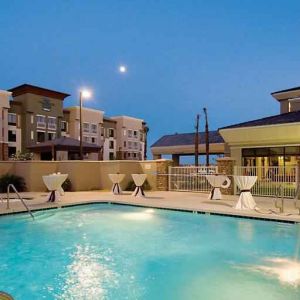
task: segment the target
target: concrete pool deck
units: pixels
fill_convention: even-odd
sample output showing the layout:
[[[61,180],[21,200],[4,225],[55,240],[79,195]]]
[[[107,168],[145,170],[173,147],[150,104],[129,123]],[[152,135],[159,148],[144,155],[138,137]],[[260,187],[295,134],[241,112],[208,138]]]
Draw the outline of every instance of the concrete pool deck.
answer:
[[[66,192],[65,195],[60,197],[59,201],[52,203],[46,202],[50,193],[44,192],[21,193],[22,197],[27,198],[32,198],[29,200],[25,200],[31,210],[36,210],[60,207],[64,206],[98,202],[108,202],[124,204],[137,205],[148,207],[194,211],[205,213],[218,214],[234,216],[265,219],[277,221],[284,221],[300,223],[300,218],[299,211],[294,207],[292,199],[285,199],[285,212],[282,214],[270,214],[269,210],[279,211],[274,206],[274,199],[263,197],[254,197],[259,208],[260,212],[255,211],[237,210],[233,208],[238,199],[238,196],[232,196],[224,195],[222,200],[208,200],[208,194],[204,193],[182,192],[168,192],[160,191],[146,192],[146,198],[132,197],[130,192],[126,192],[122,195],[114,195],[109,191],[86,191],[82,192]],[[26,211],[19,200],[10,199],[10,209],[6,209],[6,195],[2,194],[3,201],[0,200],[0,215]]]

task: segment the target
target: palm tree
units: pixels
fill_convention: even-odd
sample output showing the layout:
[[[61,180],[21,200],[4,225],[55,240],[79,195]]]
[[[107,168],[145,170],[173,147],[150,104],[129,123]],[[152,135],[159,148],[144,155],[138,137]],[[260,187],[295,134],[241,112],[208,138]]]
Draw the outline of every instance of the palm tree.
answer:
[[[196,115],[195,134],[195,165],[197,168],[198,164],[199,148],[198,149],[199,145],[199,121],[200,115],[198,114]]]
[[[205,116],[206,123],[205,124],[205,134],[206,150],[206,165],[208,168],[209,164],[209,130],[208,123],[207,110],[208,109],[204,108],[203,109]]]

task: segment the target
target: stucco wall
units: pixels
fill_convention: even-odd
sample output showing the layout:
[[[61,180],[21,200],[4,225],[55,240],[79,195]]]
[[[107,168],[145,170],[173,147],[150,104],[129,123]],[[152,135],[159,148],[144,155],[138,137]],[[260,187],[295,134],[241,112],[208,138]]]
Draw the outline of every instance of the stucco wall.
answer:
[[[99,190],[100,189],[107,190],[111,189],[112,184],[108,176],[109,173],[122,173],[126,175],[125,178],[121,184],[123,190],[132,179],[130,174],[137,173],[146,173],[148,182],[153,190],[156,190],[157,186],[157,178],[156,174],[157,170],[157,164],[162,162],[160,161],[127,161],[121,160],[123,161],[32,161],[16,162],[12,161],[4,162],[0,162],[0,176],[6,173],[11,173],[24,177],[28,191],[45,191],[46,189],[42,179],[42,175],[47,175],[56,172],[67,173],[72,184],[72,190],[77,191]]]

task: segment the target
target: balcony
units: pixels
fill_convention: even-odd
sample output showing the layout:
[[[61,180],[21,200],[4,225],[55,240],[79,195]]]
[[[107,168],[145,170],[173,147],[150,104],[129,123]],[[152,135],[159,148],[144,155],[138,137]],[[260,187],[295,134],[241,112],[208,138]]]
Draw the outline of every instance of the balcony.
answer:
[[[48,129],[52,130],[56,130],[57,127],[55,123],[48,123]]]
[[[44,122],[39,122],[38,120],[37,124],[37,128],[45,129],[46,127],[46,123]]]

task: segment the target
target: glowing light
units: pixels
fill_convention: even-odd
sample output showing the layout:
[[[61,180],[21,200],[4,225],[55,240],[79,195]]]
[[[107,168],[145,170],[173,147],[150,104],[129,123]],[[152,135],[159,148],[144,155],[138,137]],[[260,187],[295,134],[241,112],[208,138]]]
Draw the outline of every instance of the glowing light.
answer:
[[[142,212],[127,213],[123,214],[123,218],[127,219],[132,220],[144,221],[152,219],[153,217],[154,210],[152,209],[146,209]]]
[[[253,271],[259,271],[269,275],[277,277],[280,282],[284,284],[287,284],[295,286],[299,286],[300,284],[300,262],[295,260],[284,258],[266,258],[265,261],[268,264],[264,265],[253,266],[249,268],[249,269]]]
[[[90,98],[92,94],[91,91],[85,89],[80,91],[82,98],[86,99]]]
[[[119,68],[119,72],[122,73],[126,73],[127,71],[127,67],[124,65],[120,65]]]

